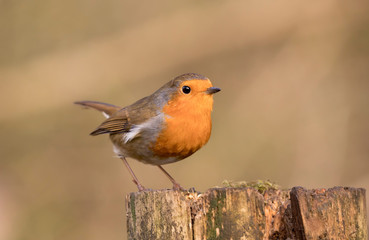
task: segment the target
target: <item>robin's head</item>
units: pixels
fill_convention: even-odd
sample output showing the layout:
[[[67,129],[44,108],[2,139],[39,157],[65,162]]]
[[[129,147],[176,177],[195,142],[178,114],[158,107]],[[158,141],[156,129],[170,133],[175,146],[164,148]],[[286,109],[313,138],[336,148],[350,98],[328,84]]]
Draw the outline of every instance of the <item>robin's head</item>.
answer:
[[[208,78],[203,76],[199,74],[192,73],[188,73],[179,76],[172,80],[166,84],[155,93],[156,96],[160,96],[159,98],[164,101],[166,106],[174,109],[171,110],[189,111],[190,112],[198,110],[199,111],[211,111],[213,103],[213,94],[221,90],[213,86],[211,82]]]
[[[164,157],[174,157],[182,159],[188,157],[202,147],[208,140],[211,134],[211,113],[213,105],[213,94],[221,90],[212,86],[209,79],[201,75],[192,73],[188,73],[177,77],[165,85],[154,94],[154,100],[158,103],[162,104],[159,111],[164,114],[164,126],[159,134],[153,147],[153,151],[157,156]],[[161,102],[156,100],[161,98]]]

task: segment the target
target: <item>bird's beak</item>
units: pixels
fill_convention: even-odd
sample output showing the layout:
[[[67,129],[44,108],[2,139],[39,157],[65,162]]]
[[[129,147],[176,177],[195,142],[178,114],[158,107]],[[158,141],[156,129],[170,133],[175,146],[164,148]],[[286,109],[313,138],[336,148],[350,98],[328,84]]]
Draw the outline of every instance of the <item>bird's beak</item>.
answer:
[[[209,88],[204,92],[210,95],[218,92],[222,89],[219,88],[213,87],[211,87]]]

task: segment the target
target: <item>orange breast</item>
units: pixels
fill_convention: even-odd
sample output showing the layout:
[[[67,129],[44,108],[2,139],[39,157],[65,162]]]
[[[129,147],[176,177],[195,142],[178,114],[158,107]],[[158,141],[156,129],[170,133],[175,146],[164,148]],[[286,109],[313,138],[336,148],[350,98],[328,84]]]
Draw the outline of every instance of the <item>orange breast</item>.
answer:
[[[165,126],[163,130],[159,135],[152,149],[156,156],[165,158],[168,157],[177,157],[181,159],[188,157],[206,144],[211,134],[211,113],[213,101],[212,96],[202,94],[191,97],[191,98],[179,96],[168,103],[163,109],[166,116],[165,121]]]

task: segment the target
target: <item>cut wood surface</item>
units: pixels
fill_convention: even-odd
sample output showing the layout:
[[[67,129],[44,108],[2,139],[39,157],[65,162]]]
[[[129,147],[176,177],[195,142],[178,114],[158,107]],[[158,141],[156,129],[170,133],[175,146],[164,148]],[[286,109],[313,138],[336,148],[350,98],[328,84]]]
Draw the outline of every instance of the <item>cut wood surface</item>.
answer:
[[[260,192],[254,188],[248,187],[246,188],[212,188],[202,194],[195,192],[164,190],[136,192],[128,194],[126,200],[128,235],[128,239],[181,239],[198,240],[221,239],[345,239],[361,239],[366,240],[368,238],[365,199],[365,190],[361,189],[337,187],[330,189],[307,190],[298,186],[290,190],[281,190],[271,189]]]

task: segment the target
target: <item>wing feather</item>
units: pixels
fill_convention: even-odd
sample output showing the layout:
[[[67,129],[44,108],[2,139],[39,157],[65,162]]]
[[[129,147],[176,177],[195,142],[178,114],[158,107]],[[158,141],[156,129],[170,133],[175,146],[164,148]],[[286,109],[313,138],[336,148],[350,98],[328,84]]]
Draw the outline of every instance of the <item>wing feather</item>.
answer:
[[[91,107],[104,112],[110,116],[102,123],[92,132],[89,134],[94,136],[96,135],[109,133],[110,134],[124,133],[128,133],[127,138],[125,138],[126,143],[127,142],[134,138],[138,136],[141,130],[140,125],[158,114],[157,112],[158,108],[155,102],[148,97],[139,100],[133,104],[127,107],[117,110],[118,107],[113,105],[107,104],[102,104],[97,102],[85,101],[76,103],[81,105]]]
[[[114,134],[115,133],[129,132],[130,128],[131,128],[131,124],[129,124],[128,119],[124,117],[120,116],[115,116],[117,117],[113,117],[109,118],[102,123],[96,130],[90,133],[90,135],[94,135],[93,136],[106,133]]]

